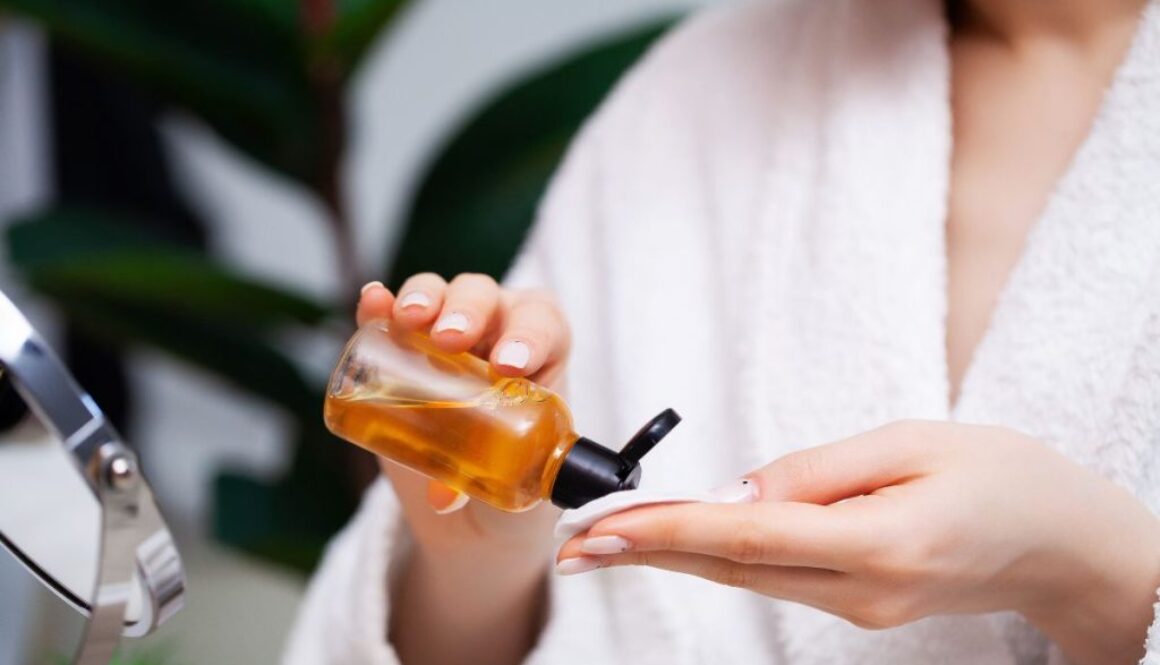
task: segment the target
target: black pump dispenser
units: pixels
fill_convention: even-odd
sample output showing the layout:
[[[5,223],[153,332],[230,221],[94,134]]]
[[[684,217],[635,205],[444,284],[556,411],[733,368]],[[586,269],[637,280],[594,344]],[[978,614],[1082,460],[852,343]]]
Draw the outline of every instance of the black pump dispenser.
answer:
[[[666,409],[651,420],[634,435],[619,453],[613,451],[584,437],[580,437],[569,451],[562,462],[553,485],[551,496],[552,503],[566,509],[577,508],[593,500],[616,491],[634,489],[638,486],[641,474],[640,460],[647,453],[681,421],[680,416],[671,409]]]

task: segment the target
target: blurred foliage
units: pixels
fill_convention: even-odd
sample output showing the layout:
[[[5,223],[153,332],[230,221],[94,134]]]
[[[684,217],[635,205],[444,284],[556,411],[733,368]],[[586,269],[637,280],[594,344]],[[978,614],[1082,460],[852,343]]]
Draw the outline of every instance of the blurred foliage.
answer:
[[[179,661],[173,656],[174,650],[172,645],[167,644],[157,647],[133,650],[127,654],[123,649],[118,651],[109,665],[178,665]],[[58,654],[44,659],[46,665],[70,665],[73,661],[71,656]]]
[[[166,101],[198,116],[238,149],[279,172],[313,185],[325,176],[326,157],[331,97],[339,93],[372,42],[405,4],[405,0],[184,0],[3,0],[0,5],[42,21],[54,35],[92,54]]]
[[[408,224],[389,271],[388,285],[397,286],[409,275],[425,270],[450,276],[467,269],[500,277],[509,265],[532,218],[542,192],[573,135],[619,77],[673,21],[663,19],[615,37],[533,73],[496,95],[479,109],[443,147],[421,181],[407,216]]]
[[[359,491],[352,446],[338,445],[320,423],[322,388],[279,343],[288,330],[313,329],[330,335],[349,332],[349,301],[319,304],[277,285],[260,283],[231,270],[202,250],[143,232],[140,224],[126,224],[125,211],[63,206],[40,211],[14,223],[7,236],[10,259],[30,285],[49,298],[87,333],[106,339],[162,349],[284,409],[296,422],[295,455],[285,479],[271,483],[226,470],[215,483],[215,531],[220,539],[264,557],[303,569],[313,566],[326,540],[352,511]],[[328,225],[350,292],[365,279],[353,261],[355,244],[338,186],[345,145],[348,87],[371,45],[387,31],[409,3],[401,0],[0,0],[0,9],[15,10],[41,22],[50,34],[167,106],[196,117],[250,158],[310,191],[329,213]],[[395,284],[412,272],[431,269],[447,276],[467,270],[501,276],[522,241],[537,202],[570,137],[622,73],[670,23],[668,18],[602,41],[520,78],[480,106],[434,157],[401,224],[402,240],[389,266],[377,271]]]

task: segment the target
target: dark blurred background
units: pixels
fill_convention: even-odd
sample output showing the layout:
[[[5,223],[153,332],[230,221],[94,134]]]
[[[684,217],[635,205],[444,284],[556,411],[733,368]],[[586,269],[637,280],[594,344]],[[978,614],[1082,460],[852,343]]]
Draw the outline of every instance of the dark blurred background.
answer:
[[[188,562],[191,596],[186,612],[144,645],[138,663],[274,663],[308,573],[329,536],[343,524],[375,470],[372,459],[326,434],[320,418],[322,384],[340,345],[352,329],[350,310],[359,285],[374,278],[394,286],[414,271],[503,273],[518,248],[544,186],[573,133],[619,76],[677,16],[713,0],[626,0],[616,3],[574,3],[533,0],[0,0],[0,288],[30,313],[139,452]],[[66,613],[0,552],[0,663],[43,663],[58,641],[56,625]],[[20,421],[20,404],[0,387],[0,429]]]

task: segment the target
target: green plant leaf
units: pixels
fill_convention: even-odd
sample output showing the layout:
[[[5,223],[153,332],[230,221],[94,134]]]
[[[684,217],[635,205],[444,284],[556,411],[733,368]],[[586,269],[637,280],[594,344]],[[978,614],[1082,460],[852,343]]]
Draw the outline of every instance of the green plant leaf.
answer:
[[[354,73],[357,69],[366,53],[376,40],[408,4],[407,0],[339,0],[337,17],[334,25],[324,42],[325,51],[334,55],[347,75]]]
[[[16,222],[8,231],[9,256],[13,264],[33,287],[51,298],[80,328],[111,341],[149,344],[210,371],[248,391],[282,405],[295,414],[317,413],[320,390],[305,381],[296,365],[265,337],[264,332],[289,325],[320,323],[328,310],[302,297],[237,276],[195,252],[117,222],[112,217],[84,210],[55,210]]]
[[[407,4],[406,0],[323,0],[332,6],[332,24],[314,35],[304,21],[301,1],[287,0],[0,0],[0,8],[15,11],[40,22],[54,37],[97,58],[167,103],[192,112],[238,149],[275,170],[317,189],[329,181],[337,143],[343,140],[341,86],[356,71],[371,44]]]
[[[396,287],[409,275],[427,270],[450,276],[464,271],[483,272],[499,278],[510,264],[530,224],[537,204],[571,137],[613,86],[616,80],[676,19],[666,18],[613,38],[522,79],[484,104],[448,141],[427,170],[405,217],[403,234],[387,273],[389,284]]]
[[[119,648],[109,665],[178,665],[180,661],[174,658],[175,649],[171,643],[163,643],[162,645],[149,648],[129,650]],[[71,665],[73,660],[72,655],[56,654],[42,660],[47,665]]]
[[[324,429],[311,423],[302,423],[295,447],[296,454],[288,474],[284,478],[270,481],[227,470],[218,475],[214,482],[213,533],[218,540],[270,561],[307,574],[315,567],[329,539],[349,518],[357,506],[358,493],[351,491],[351,469],[345,465],[350,459],[349,444],[339,440]]]
[[[267,340],[237,328],[229,321],[208,320],[148,306],[94,297],[76,298],[56,296],[56,303],[82,329],[96,336],[120,343],[147,344],[213,373],[240,388],[284,407],[295,417],[317,417],[321,404],[321,390],[306,383],[296,364]]]
[[[328,315],[328,309],[302,296],[248,279],[225,269],[196,251],[142,231],[142,226],[124,224],[108,213],[76,208],[51,210],[18,220],[7,230],[11,260],[35,287],[66,305],[68,300],[91,299],[120,302],[192,318],[227,322],[236,327],[263,327],[288,324],[315,325]]]
[[[301,180],[313,179],[321,150],[317,108],[305,65],[305,53],[297,22],[297,3],[265,0],[164,0],[0,0],[0,9],[11,9],[39,21],[55,38],[91,54],[116,71],[122,73],[164,101],[192,111],[234,145],[265,164]]]

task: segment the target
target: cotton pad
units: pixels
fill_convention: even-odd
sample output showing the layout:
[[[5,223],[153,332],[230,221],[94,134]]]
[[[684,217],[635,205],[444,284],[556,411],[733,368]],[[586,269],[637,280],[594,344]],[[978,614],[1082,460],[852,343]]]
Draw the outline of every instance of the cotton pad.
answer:
[[[566,539],[583,532],[602,519],[619,512],[643,506],[660,504],[697,502],[706,503],[743,503],[753,500],[755,493],[752,481],[745,480],[713,491],[632,490],[613,493],[592,501],[579,508],[565,511],[556,523],[555,530],[556,537]]]

